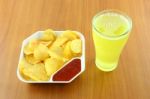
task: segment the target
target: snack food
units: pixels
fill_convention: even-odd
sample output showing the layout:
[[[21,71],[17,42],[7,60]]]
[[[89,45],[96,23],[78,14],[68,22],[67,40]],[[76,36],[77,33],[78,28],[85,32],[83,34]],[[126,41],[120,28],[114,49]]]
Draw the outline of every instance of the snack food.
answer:
[[[71,51],[76,54],[81,53],[81,48],[82,50],[81,46],[82,48],[82,43],[80,39],[76,39],[72,41],[71,44]]]
[[[44,63],[45,63],[45,68],[48,76],[50,76],[60,68],[63,63],[63,61],[53,58],[49,58],[47,59],[46,59]]]
[[[34,49],[34,58],[38,60],[43,61],[47,58],[49,57],[48,52],[49,48],[48,50],[48,47],[44,46],[46,45],[40,44]]]
[[[67,62],[73,58],[76,57],[80,57],[82,53],[81,54],[82,47],[82,43],[78,35],[73,31],[68,30],[59,35],[56,35],[54,31],[50,29],[48,29],[43,32],[41,36],[36,39],[29,41],[29,43],[24,46],[24,55],[23,59],[19,62],[19,71],[22,76],[25,80],[38,81],[45,81],[49,80],[51,76]]]

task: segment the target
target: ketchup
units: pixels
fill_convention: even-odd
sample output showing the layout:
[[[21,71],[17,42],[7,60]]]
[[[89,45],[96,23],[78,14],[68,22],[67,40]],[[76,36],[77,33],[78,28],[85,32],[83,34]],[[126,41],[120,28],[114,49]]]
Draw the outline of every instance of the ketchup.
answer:
[[[69,81],[70,80],[81,71],[81,60],[79,59],[75,59],[73,60],[69,63],[65,65],[67,66],[65,66],[55,74],[54,73],[53,80],[54,81]]]

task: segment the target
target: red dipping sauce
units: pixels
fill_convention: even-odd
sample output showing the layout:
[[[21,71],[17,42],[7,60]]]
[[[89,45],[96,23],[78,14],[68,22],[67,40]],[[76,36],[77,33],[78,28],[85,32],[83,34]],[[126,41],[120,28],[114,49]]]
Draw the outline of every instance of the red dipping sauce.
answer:
[[[75,76],[81,71],[81,60],[79,59],[75,59],[73,60],[69,63],[65,65],[67,66],[65,66],[55,74],[54,73],[53,80],[54,81],[69,81],[70,80]]]

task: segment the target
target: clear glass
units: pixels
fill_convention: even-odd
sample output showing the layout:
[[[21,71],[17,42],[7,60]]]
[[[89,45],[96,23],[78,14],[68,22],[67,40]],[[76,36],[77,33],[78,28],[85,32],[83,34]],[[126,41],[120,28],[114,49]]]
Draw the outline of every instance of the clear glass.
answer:
[[[93,17],[92,24],[92,31],[94,43],[95,49],[95,63],[98,68],[103,71],[111,71],[115,69],[117,67],[120,55],[128,39],[130,32],[132,28],[132,20],[125,14],[119,11],[115,10],[105,10],[97,14]]]

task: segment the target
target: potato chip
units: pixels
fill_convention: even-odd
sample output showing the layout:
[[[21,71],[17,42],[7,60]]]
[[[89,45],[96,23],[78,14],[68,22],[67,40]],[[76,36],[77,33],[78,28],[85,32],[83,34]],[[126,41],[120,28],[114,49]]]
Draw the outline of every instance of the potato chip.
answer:
[[[81,53],[82,45],[82,43],[80,39],[76,39],[72,41],[71,42],[71,48],[72,52],[77,54],[80,53]]]
[[[42,37],[39,39],[46,41],[54,41],[55,39],[55,32],[53,30],[49,29],[48,29],[44,31]]]
[[[56,59],[61,60],[64,62],[68,61],[68,59],[64,58],[63,55],[63,48],[59,46],[54,46],[50,48],[49,51],[49,56]]]
[[[35,47],[39,44],[39,40],[35,39],[31,39],[33,40],[30,40],[28,44],[24,47],[24,53],[27,55],[32,54],[34,51]]]
[[[31,55],[25,55],[25,58],[27,62],[31,64],[35,64],[40,62],[41,61],[37,59],[32,55],[34,54],[29,54]]]
[[[67,43],[64,48],[63,54],[65,58],[71,59],[73,56],[71,50],[71,41],[67,42]]]
[[[28,55],[33,53],[33,50],[28,47],[28,45],[25,46],[23,51],[25,52],[23,53]]]
[[[24,69],[23,72],[23,74],[29,77],[33,80],[36,81],[45,81],[49,79],[46,72],[45,68],[44,63],[37,63],[39,64],[34,64],[34,65]]]
[[[52,58],[56,58],[58,60],[62,60],[64,63],[68,61],[69,59],[66,58],[58,55],[58,54],[51,51],[49,51],[50,55]]]
[[[46,59],[44,63],[45,63],[45,68],[48,76],[50,76],[55,72],[62,66],[63,62],[54,58],[49,58],[47,59]]]
[[[23,71],[25,70],[23,69],[33,66],[30,64],[23,58],[19,63],[19,71],[23,78],[27,80],[31,80],[30,79],[28,76],[24,75]]]
[[[44,46],[46,45],[40,44],[35,48],[34,53],[34,55],[35,59],[43,61],[41,60],[43,60],[49,57],[48,51],[48,47]]]
[[[22,73],[21,72],[22,77],[26,80],[33,80],[31,78],[27,76]]]
[[[67,30],[65,31],[59,36],[64,37],[65,37],[69,40],[73,40],[79,38],[78,35],[73,31]]]
[[[54,46],[49,49],[49,50],[59,55],[59,56],[63,56],[63,48],[59,46]]]
[[[50,47],[50,45],[54,42],[52,41],[40,41],[40,44],[42,44],[48,47]]]
[[[57,37],[57,38],[52,45],[52,47],[57,46],[61,46],[67,42],[69,40],[67,38],[63,37]]]
[[[32,66],[32,65],[27,62],[25,58],[23,58],[19,63],[19,71],[22,72],[23,72],[24,68]]]

